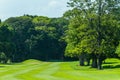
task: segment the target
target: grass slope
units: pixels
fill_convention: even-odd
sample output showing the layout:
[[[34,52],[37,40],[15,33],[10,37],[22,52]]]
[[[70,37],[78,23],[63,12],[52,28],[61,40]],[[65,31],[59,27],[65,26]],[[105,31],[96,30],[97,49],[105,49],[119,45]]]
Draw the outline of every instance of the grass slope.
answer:
[[[92,69],[91,68],[86,66],[87,67],[83,67],[77,66],[78,62],[42,62],[35,60],[28,60],[18,64],[6,65],[0,64],[0,80],[120,80],[120,60],[114,59],[107,59],[105,64],[103,64],[104,70],[100,70]]]

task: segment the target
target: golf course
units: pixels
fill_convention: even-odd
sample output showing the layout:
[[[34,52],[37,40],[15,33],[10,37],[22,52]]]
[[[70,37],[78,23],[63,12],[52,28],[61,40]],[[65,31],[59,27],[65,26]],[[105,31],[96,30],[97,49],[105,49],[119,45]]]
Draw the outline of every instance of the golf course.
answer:
[[[83,66],[78,66],[78,61],[68,62],[44,62],[32,59],[28,60],[27,60],[23,62],[14,64],[0,64],[0,80],[120,80],[120,60],[116,59],[107,59],[105,63],[103,65],[103,70],[99,70],[91,68],[89,67],[91,66],[87,66],[81,67]]]
[[[120,80],[120,0],[0,0],[0,80]]]

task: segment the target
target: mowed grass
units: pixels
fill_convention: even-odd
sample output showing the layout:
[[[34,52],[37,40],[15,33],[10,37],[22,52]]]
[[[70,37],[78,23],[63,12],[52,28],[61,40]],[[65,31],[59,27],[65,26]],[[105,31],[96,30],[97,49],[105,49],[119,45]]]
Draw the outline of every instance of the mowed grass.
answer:
[[[69,62],[45,62],[34,60],[30,59],[32,60],[28,60],[21,63],[13,64],[9,65],[11,64],[6,65],[0,64],[0,80],[120,80],[120,60],[116,59],[107,59],[105,64],[103,64],[104,69],[102,70],[93,69],[87,66],[84,67],[78,66],[78,62],[77,61]]]

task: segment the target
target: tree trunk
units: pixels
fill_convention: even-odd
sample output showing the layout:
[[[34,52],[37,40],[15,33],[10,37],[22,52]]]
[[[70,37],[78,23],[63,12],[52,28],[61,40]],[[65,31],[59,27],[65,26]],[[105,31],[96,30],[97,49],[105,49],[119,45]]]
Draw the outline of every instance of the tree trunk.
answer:
[[[92,61],[92,68],[97,68],[97,58],[93,58]]]
[[[97,63],[98,67],[97,66],[98,70],[101,70],[102,68],[102,60],[101,55],[98,55],[98,65]]]
[[[98,59],[98,69],[101,70],[102,68],[102,60],[100,59]]]
[[[97,68],[97,57],[94,53],[92,56],[92,63],[91,67],[93,68]]]
[[[84,66],[84,54],[81,54],[79,58],[79,62],[81,62],[79,64],[80,66]]]

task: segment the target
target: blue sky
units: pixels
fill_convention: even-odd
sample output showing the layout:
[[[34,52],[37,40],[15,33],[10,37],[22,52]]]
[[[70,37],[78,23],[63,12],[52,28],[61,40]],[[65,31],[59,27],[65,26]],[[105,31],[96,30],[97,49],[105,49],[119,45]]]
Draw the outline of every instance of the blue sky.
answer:
[[[62,16],[62,15],[65,11],[69,9],[69,8],[65,6],[67,6],[67,2],[70,0],[0,0],[0,19],[4,20],[10,17],[20,16],[26,14],[34,15],[38,15],[52,17],[58,17]]]

